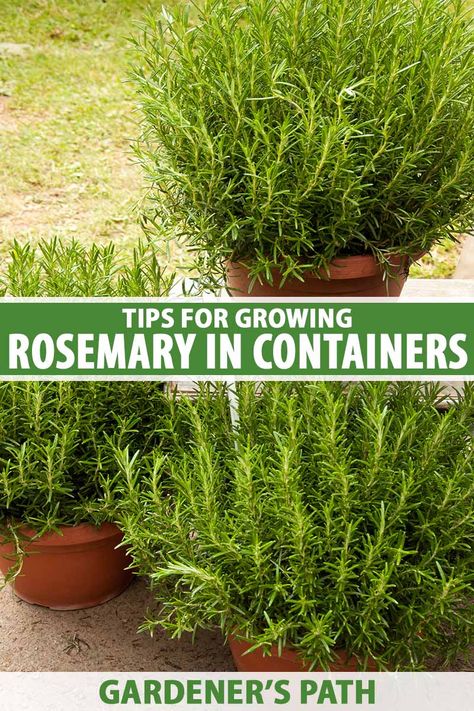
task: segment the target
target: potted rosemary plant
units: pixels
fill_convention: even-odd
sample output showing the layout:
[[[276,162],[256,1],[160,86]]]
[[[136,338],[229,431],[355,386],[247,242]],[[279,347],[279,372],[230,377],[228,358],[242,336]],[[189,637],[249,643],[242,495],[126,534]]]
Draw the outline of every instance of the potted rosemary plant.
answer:
[[[112,464],[108,453],[111,442],[121,446],[128,445],[142,449],[156,445],[155,421],[158,417],[163,396],[158,384],[108,382],[21,383],[0,384],[0,570],[19,597],[29,602],[57,609],[75,609],[97,605],[119,594],[132,580],[130,561],[124,549],[119,547],[123,536],[114,522],[114,510],[108,477]]]
[[[418,670],[448,661],[473,642],[473,582],[474,494],[472,425],[474,420],[474,389],[469,385],[457,404],[444,414],[438,409],[440,393],[434,385],[377,383],[344,387],[336,383],[300,384],[267,383],[257,395],[252,384],[239,387],[240,427],[235,433],[225,412],[226,389],[203,393],[198,407],[185,399],[176,404],[180,430],[171,422],[164,441],[172,442],[166,455],[161,448],[147,458],[115,447],[117,460],[128,481],[121,477],[120,527],[137,570],[150,578],[157,603],[157,611],[149,614],[144,629],[160,627],[176,635],[218,625],[230,643],[237,668],[242,671],[300,671],[304,669],[381,669]]]
[[[110,444],[146,449],[157,444],[157,421],[163,400],[160,383],[77,382],[27,383],[0,384],[0,570],[19,596],[27,601],[57,609],[74,609],[98,604],[120,593],[131,581],[130,560],[120,545],[123,536],[114,522],[113,500],[110,489]],[[53,240],[36,246],[15,244],[9,255],[8,268],[0,283],[1,296],[160,296],[168,289],[152,245],[141,244],[137,247],[128,266],[122,261],[112,245],[85,247],[74,241],[70,243]]]
[[[130,561],[124,549],[118,547],[123,537],[114,522],[114,510],[108,475],[112,465],[109,452],[110,442],[122,446],[129,445],[141,449],[156,446],[155,421],[159,414],[163,396],[157,383],[65,383],[3,383],[0,387],[0,569],[19,597],[29,602],[55,609],[75,609],[99,604],[119,594],[131,581]]]
[[[143,132],[137,151],[149,179],[152,208],[169,226],[173,240],[182,237],[193,253],[202,283],[209,287],[226,283],[232,294],[264,296],[379,296],[399,294],[411,263],[445,236],[453,236],[472,222],[474,175],[474,23],[462,0],[359,0],[356,4],[342,0],[246,0],[236,3],[225,0],[206,0],[197,12],[181,4],[148,21],[138,45],[143,61],[135,73],[143,115]]]

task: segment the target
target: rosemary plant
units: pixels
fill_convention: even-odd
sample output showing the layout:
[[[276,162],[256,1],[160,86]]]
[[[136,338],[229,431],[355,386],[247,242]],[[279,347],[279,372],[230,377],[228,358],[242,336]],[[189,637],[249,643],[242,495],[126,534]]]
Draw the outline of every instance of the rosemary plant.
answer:
[[[159,442],[156,425],[163,410],[163,395],[157,384],[120,382],[21,382],[0,384],[0,526],[14,531],[18,524],[34,528],[39,535],[62,524],[71,525],[83,522],[100,523],[111,518],[112,510],[107,476],[111,468],[110,445],[129,446],[143,450],[157,446]]]
[[[337,256],[373,254],[383,263],[393,253],[415,257],[442,238],[466,227],[473,217],[474,135],[474,24],[463,0],[280,0],[246,0],[238,3],[227,0],[206,0],[196,8],[181,4],[148,20],[137,43],[142,61],[134,73],[141,104],[144,128],[136,150],[150,182],[149,195],[158,217],[166,222],[174,239],[181,237],[196,255],[196,264],[204,281],[212,282],[223,273],[227,259],[248,265],[251,277],[271,281],[271,268],[279,268],[285,277],[303,278],[305,271],[324,267]]]
[[[56,238],[49,241],[41,241],[36,248],[29,243],[23,245],[15,241],[8,255],[6,273],[0,276],[0,296],[44,297],[121,297],[166,296],[174,280],[174,275],[165,273],[159,262],[159,256],[155,246],[150,242],[142,242],[137,245],[129,262],[125,261],[118,253],[113,242],[102,246],[94,245],[87,247],[75,240],[66,243]]]
[[[158,445],[161,414],[167,407],[160,383],[136,382],[14,382],[0,384],[0,539],[17,541],[19,562],[23,553],[18,529],[25,525],[34,529],[40,535],[61,525],[71,525],[83,522],[97,524],[114,519],[114,501],[111,491],[111,477],[115,464],[110,451],[111,445],[122,447],[128,446],[145,451]],[[164,277],[153,244],[138,244],[129,265],[120,258],[113,245],[85,247],[75,241],[66,243],[56,240],[42,242],[36,247],[15,243],[9,255],[6,272],[0,279],[0,295],[31,297],[126,296],[161,296],[167,293],[171,280]],[[10,578],[18,571],[13,567]]]
[[[434,385],[380,383],[343,387],[334,383],[312,384],[267,383],[259,396],[251,383],[239,387],[240,428],[234,432],[228,414],[223,413],[225,390],[203,392],[198,408],[185,400],[175,404],[183,427],[166,453],[157,448],[152,456],[131,455],[130,450],[113,447],[120,470],[120,523],[138,571],[150,577],[158,606],[143,626],[152,632],[157,625],[176,635],[218,625],[225,635],[237,634],[268,653],[272,645],[293,647],[310,664],[327,668],[336,649],[356,655],[363,669],[371,657],[383,668],[415,670],[450,660],[473,641],[473,593],[474,493],[472,428],[474,421],[474,388],[468,387],[458,403],[446,413],[439,412],[440,392]]]

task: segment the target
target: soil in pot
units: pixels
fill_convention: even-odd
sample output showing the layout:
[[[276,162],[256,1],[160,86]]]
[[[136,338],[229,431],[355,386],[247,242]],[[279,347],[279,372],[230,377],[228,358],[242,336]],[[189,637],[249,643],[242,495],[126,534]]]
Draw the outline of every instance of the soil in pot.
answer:
[[[26,552],[20,572],[12,584],[15,594],[26,602],[60,610],[70,610],[88,608],[101,604],[115,597],[125,590],[131,582],[133,577],[132,571],[126,569],[131,562],[124,548],[116,548],[122,540],[122,534],[114,524],[106,523],[97,528],[88,524],[60,527],[61,534],[54,532],[48,533],[31,542],[25,542],[24,547]],[[13,564],[11,557],[14,552],[13,544],[4,542],[0,547],[0,571],[5,575]],[[25,527],[20,530],[21,535],[31,539],[36,532]]]
[[[272,672],[276,673],[297,672],[301,673],[309,671],[309,665],[305,665],[295,651],[285,646],[280,657],[278,653],[278,648],[273,645],[270,655],[264,655],[261,649],[248,652],[252,645],[251,643],[234,637],[229,637],[228,641],[235,665],[239,672]],[[353,672],[359,670],[359,665],[356,657],[347,657],[344,651],[335,652],[336,658],[330,666],[330,671],[339,672]],[[377,666],[374,660],[369,660],[367,671],[377,671]],[[316,668],[312,671],[324,671]]]
[[[308,272],[303,281],[294,278],[288,279],[281,285],[282,275],[277,269],[272,270],[273,284],[256,281],[250,290],[249,270],[240,263],[230,262],[227,268],[227,288],[233,297],[337,297],[399,297],[407,278],[411,261],[408,257],[394,256],[390,258],[390,274],[387,276],[379,263],[370,255],[336,258],[331,264],[329,270],[312,274]]]

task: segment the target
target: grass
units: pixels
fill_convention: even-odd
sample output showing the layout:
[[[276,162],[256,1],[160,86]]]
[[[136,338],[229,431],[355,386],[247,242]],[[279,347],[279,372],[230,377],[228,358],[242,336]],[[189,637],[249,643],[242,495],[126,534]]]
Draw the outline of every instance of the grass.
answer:
[[[48,239],[54,235],[77,238],[85,242],[113,240],[120,246],[128,250],[140,234],[136,208],[143,194],[145,184],[137,167],[133,165],[129,145],[138,133],[135,123],[133,89],[126,80],[133,50],[125,39],[136,31],[135,23],[150,7],[159,11],[162,3],[155,0],[16,0],[10,3],[0,0],[0,188],[0,236],[3,244],[12,240]],[[423,265],[414,269],[416,276],[438,277],[452,275],[458,252],[451,246],[438,248],[436,261],[425,258]],[[27,47],[2,48],[1,43],[18,43]],[[182,0],[167,0],[167,6]]]
[[[73,236],[85,241],[112,239],[127,247],[140,235],[135,210],[143,188],[138,168],[132,164],[129,145],[136,134],[133,112],[133,91],[126,81],[132,51],[126,38],[134,32],[134,22],[140,19],[150,5],[149,0],[122,0],[115,2],[92,0],[17,0],[13,3],[0,2],[0,43],[19,43],[28,45],[18,54],[0,50],[0,231],[4,239],[47,238],[55,234]]]
[[[460,254],[463,238],[460,238],[459,244],[453,244],[450,240],[446,240],[442,243],[434,247],[431,252],[424,257],[410,269],[410,276],[416,278],[448,278],[453,276]]]

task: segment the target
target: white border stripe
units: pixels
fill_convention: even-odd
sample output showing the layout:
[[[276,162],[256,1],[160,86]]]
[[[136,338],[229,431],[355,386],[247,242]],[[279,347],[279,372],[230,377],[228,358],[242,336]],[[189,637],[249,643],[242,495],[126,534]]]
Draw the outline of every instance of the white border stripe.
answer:
[[[217,673],[125,673],[110,672],[103,673],[0,673],[0,706],[3,711],[95,711],[104,711],[111,708],[128,709],[162,709],[166,711],[181,711],[185,709],[205,709],[209,711],[232,709],[273,711],[280,708],[288,710],[326,708],[354,711],[369,710],[380,711],[471,711],[474,707],[474,673],[365,673],[257,674]],[[142,699],[145,679],[163,684],[166,680],[181,683],[194,679],[201,688],[207,679],[231,681],[235,684],[241,681],[244,689],[247,681],[254,679],[270,685],[269,691],[264,693],[263,704],[228,704],[204,703],[190,705],[184,702],[172,705],[164,704],[136,705],[132,700],[125,704],[110,705],[102,702],[99,695],[100,685],[107,680],[116,680],[115,688],[123,691],[126,682],[135,682]],[[315,696],[309,698],[306,705],[301,704],[302,683],[306,681],[317,682],[319,691],[323,681],[330,682],[336,689],[338,680],[353,680],[353,686],[348,691],[348,704],[340,703],[341,696],[336,697],[338,703],[332,704],[327,701],[318,704]],[[274,684],[277,679],[288,680],[287,690],[290,694],[290,702],[282,706],[273,703],[276,697]],[[355,686],[357,682],[365,689],[371,681],[375,689],[375,704],[369,706],[368,699],[364,696],[360,704],[355,704]]]

